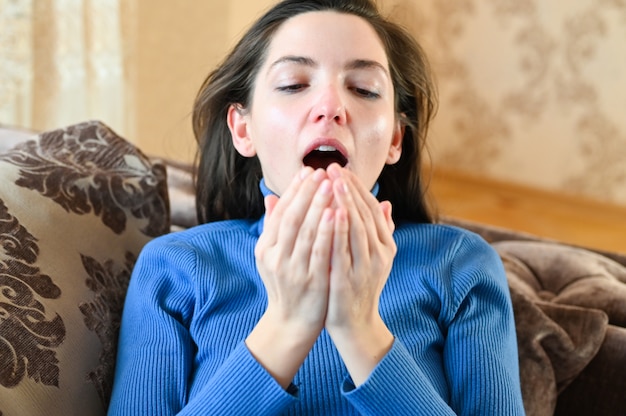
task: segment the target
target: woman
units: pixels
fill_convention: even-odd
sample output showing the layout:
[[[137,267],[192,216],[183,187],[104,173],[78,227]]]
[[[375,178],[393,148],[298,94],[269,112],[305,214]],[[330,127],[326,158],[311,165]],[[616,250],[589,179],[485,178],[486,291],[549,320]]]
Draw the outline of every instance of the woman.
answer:
[[[382,18],[372,3],[364,0],[283,1],[277,4],[254,24],[219,68],[209,75],[197,98],[193,122],[201,150],[197,184],[198,214],[203,225],[156,239],[146,246],[133,272],[124,311],[111,414],[226,414],[231,415],[294,414],[302,415],[523,414],[512,309],[505,275],[497,254],[478,236],[456,228],[433,224],[421,188],[419,154],[433,110],[434,97],[425,58],[416,43],[400,28]]]

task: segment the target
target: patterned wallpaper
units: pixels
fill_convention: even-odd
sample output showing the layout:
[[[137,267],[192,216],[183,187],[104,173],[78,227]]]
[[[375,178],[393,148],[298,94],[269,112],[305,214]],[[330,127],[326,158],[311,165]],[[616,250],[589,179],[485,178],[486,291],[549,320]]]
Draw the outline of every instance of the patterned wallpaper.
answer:
[[[439,87],[440,106],[431,134],[430,148],[435,165],[541,188],[568,192],[626,206],[626,0],[573,0],[569,1],[509,0],[397,0],[384,2],[384,6],[419,38],[430,57]]]

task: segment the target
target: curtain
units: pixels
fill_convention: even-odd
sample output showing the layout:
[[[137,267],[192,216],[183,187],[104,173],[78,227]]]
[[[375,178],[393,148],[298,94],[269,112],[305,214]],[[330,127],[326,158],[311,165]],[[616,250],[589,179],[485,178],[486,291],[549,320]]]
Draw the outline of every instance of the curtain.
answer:
[[[0,124],[44,130],[56,128],[90,119],[98,119],[115,129],[127,132],[131,127],[132,90],[126,87],[131,76],[127,58],[132,50],[134,0],[0,0]]]

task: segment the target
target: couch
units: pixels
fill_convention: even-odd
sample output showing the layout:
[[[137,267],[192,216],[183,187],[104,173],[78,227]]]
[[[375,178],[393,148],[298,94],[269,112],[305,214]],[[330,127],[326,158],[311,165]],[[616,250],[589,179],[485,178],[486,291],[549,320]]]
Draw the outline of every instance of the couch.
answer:
[[[190,165],[148,156],[100,121],[90,121],[39,134],[12,128],[0,128],[0,282],[0,416],[41,415],[105,415],[111,391],[120,318],[129,277],[138,254],[145,243],[156,236],[193,226],[196,222]],[[618,253],[601,252],[500,228],[444,217],[440,221],[469,229],[483,236],[500,254],[507,273],[515,314],[524,404],[528,415],[626,415],[626,256]]]

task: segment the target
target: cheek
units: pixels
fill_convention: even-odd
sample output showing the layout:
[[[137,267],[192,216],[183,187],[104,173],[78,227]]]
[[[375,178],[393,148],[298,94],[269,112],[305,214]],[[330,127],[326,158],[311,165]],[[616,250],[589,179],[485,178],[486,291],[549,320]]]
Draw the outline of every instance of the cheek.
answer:
[[[260,122],[264,123],[267,129],[272,132],[283,131],[288,132],[292,132],[298,124],[302,116],[302,106],[297,103],[285,103],[281,102],[277,103],[268,103],[266,104],[267,108],[263,115],[264,119]]]
[[[365,130],[362,132],[366,138],[367,144],[380,150],[380,149],[384,147],[386,151],[389,145],[390,146],[395,126],[395,122],[387,116],[381,115],[376,115],[369,118],[369,123],[363,126]]]
[[[267,106],[269,107],[264,111],[256,112],[251,132],[254,141],[257,143],[258,147],[266,149],[267,156],[271,157],[273,153],[281,152],[283,148],[288,148],[290,143],[287,139],[294,132],[289,121],[294,119],[291,113],[280,108]]]
[[[296,160],[297,131],[295,127],[295,114],[276,106],[268,106],[264,110],[255,113],[251,134],[255,143],[258,157],[261,163],[266,185],[276,194],[281,195],[289,184],[299,166],[300,161]]]

